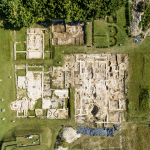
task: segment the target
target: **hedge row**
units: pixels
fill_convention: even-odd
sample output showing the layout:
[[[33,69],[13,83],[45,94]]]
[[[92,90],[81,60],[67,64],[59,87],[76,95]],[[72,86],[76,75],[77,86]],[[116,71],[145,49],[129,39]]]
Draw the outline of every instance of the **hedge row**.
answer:
[[[84,37],[84,42],[87,46],[88,33],[88,29],[87,31],[88,26],[86,22],[85,24],[85,28]]]
[[[108,48],[108,46],[96,46],[96,48]]]
[[[126,22],[126,26],[130,26],[132,21],[132,7],[133,9],[132,3],[131,5],[129,1],[128,0],[125,6],[125,14]]]
[[[92,45],[95,45],[93,44],[94,42],[94,19],[92,22]]]

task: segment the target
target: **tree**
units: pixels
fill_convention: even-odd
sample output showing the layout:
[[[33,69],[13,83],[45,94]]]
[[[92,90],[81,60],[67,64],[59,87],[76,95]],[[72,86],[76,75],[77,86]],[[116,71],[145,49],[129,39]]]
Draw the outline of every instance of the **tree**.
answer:
[[[69,22],[72,20],[90,21],[91,20],[100,17],[113,14],[116,10],[120,8],[125,2],[125,0],[1,0],[0,3],[0,8],[2,11],[2,15],[4,19],[15,27],[20,27],[27,26],[27,27],[31,25],[38,21],[43,21],[47,19],[51,20],[54,19],[63,19],[67,22]]]

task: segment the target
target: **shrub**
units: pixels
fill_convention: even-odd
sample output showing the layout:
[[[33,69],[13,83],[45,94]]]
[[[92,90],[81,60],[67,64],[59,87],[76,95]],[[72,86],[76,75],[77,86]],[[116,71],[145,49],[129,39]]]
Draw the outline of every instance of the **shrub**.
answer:
[[[60,141],[60,144],[59,145],[65,148],[69,146],[67,145],[70,143],[66,142],[66,141],[63,137]]]
[[[94,19],[92,22],[92,45],[95,45],[93,44],[94,42]]]
[[[127,33],[129,36],[130,32],[130,29],[127,29]]]
[[[141,34],[141,38],[144,38],[145,35],[143,34]]]

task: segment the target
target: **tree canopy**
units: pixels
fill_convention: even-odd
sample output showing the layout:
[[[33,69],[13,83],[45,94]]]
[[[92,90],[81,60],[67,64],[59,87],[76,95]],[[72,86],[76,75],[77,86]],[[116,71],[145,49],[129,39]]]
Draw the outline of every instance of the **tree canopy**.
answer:
[[[112,14],[124,4],[126,0],[1,0],[0,3],[0,7],[2,15],[6,21],[16,27],[30,26],[32,24],[39,21],[44,21],[47,19],[51,20],[54,19],[63,19],[67,22],[71,22],[69,21],[74,20],[86,21],[100,17]]]

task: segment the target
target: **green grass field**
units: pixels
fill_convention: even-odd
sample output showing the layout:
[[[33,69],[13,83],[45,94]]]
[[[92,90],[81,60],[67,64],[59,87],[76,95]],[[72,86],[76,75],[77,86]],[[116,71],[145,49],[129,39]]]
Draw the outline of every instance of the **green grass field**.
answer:
[[[50,59],[50,52],[45,52],[44,55],[44,59]]]
[[[25,27],[21,29],[14,32],[15,36],[15,41],[19,42],[22,41],[26,41],[26,31],[27,27],[26,29]],[[12,33],[13,35],[13,32]]]
[[[26,69],[17,69],[16,74],[18,76],[25,76],[26,74]]]
[[[94,36],[94,46],[102,48],[100,47],[108,47],[109,45],[108,37],[106,36]]]
[[[16,46],[16,51],[26,51],[26,43],[17,43]]]
[[[106,21],[106,19],[104,24],[103,22],[105,21],[101,20],[98,20],[94,21],[94,35],[107,35],[108,33],[108,26]]]
[[[143,43],[138,47],[140,48],[136,49],[134,53],[132,51],[130,54],[129,74],[129,86],[128,84],[129,92],[129,102],[128,119],[130,120],[134,119],[135,120],[147,120],[150,118],[149,115],[150,114],[149,110],[145,111],[139,109],[139,96],[140,86],[144,87],[150,85],[150,71],[149,67],[150,59],[149,61],[150,54],[149,50],[150,38],[148,38],[143,41]]]
[[[16,60],[25,60],[26,58],[26,53],[16,53]]]

